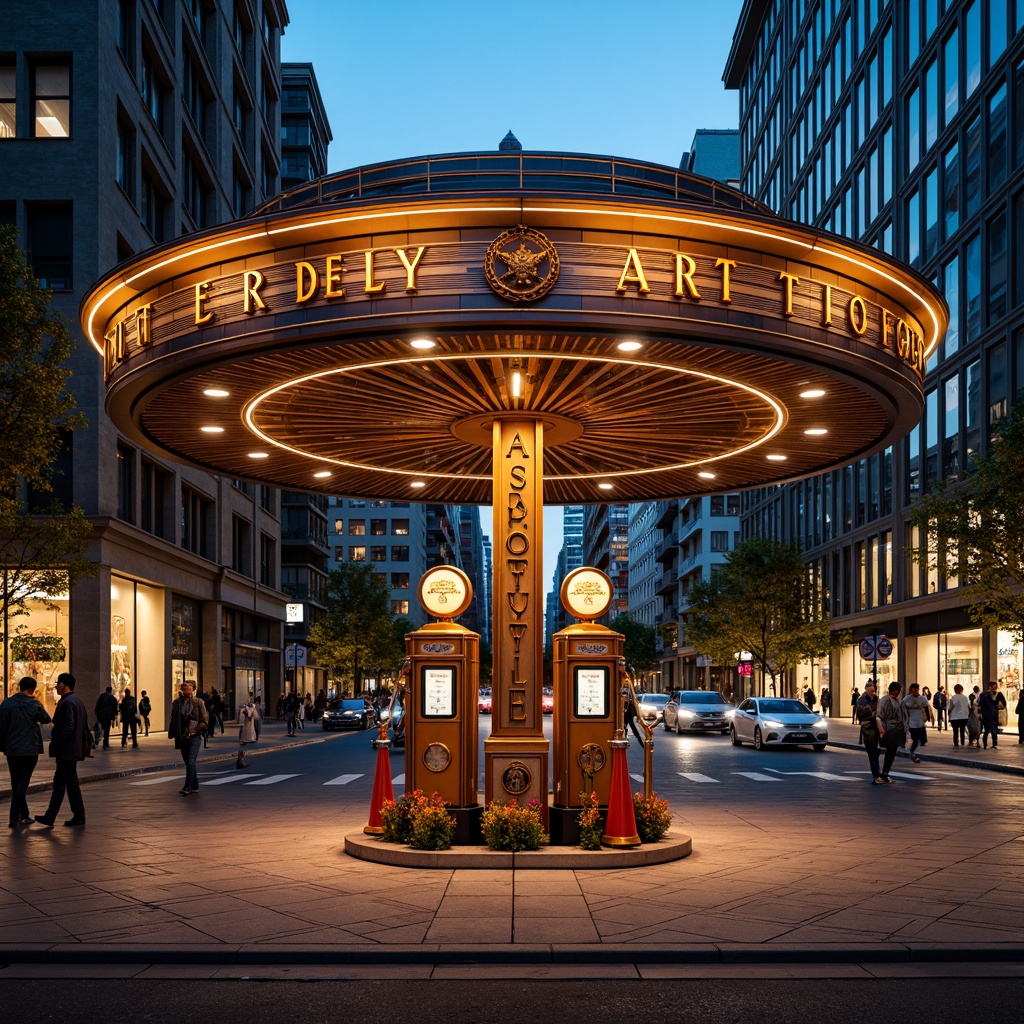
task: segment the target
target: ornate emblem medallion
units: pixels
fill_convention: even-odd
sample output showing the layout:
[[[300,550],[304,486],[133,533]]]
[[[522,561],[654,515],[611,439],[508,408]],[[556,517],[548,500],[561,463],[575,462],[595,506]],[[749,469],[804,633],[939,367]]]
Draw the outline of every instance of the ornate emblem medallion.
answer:
[[[603,768],[606,762],[606,757],[604,749],[600,744],[592,743],[587,743],[580,748],[577,758],[579,766],[584,772],[595,773]]]
[[[531,773],[526,765],[518,761],[510,762],[502,773],[501,778],[502,787],[510,794],[516,796],[525,792],[529,789],[532,779]]]
[[[490,287],[503,298],[518,302],[535,301],[547,293],[556,283],[559,273],[559,256],[554,246],[544,234],[523,225],[502,232],[488,247],[484,262],[485,277]]]
[[[422,757],[425,767],[432,772],[443,772],[451,762],[451,754],[449,749],[445,744],[438,742],[432,742],[426,746]]]

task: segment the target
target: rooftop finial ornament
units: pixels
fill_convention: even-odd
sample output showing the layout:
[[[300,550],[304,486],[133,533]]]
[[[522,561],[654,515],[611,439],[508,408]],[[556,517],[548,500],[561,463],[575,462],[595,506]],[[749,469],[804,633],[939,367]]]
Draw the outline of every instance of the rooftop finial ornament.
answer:
[[[506,135],[501,141],[499,145],[499,151],[522,151],[522,145],[510,129]]]

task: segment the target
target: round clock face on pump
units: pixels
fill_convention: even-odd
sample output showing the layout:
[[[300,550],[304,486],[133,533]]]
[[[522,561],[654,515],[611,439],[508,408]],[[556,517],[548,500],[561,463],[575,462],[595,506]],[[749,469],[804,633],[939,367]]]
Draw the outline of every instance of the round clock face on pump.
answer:
[[[581,567],[570,572],[563,581],[560,594],[561,603],[566,610],[578,620],[589,620],[596,619],[603,615],[610,605],[613,597],[613,589],[609,577],[600,570],[589,567]]]
[[[443,772],[451,762],[451,754],[449,749],[444,743],[434,742],[427,745],[423,753],[423,762],[426,768],[433,772]]]
[[[421,577],[418,594],[420,602],[427,613],[439,619],[452,619],[464,613],[470,606],[473,596],[472,585],[467,575],[458,568],[446,565],[442,565],[430,569]]]

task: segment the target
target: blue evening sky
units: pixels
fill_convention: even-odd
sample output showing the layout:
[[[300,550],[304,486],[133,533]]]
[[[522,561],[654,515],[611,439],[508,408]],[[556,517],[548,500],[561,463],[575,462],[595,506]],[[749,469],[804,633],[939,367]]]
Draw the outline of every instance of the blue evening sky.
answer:
[[[426,154],[494,149],[510,128],[526,149],[590,153],[636,158],[677,167],[697,128],[737,128],[738,95],[724,89],[722,78],[742,0],[616,0],[510,0],[386,0],[286,0],[291,20],[282,41],[282,60],[313,62],[334,137],[328,153],[330,172],[379,161]],[[548,587],[561,541],[561,510],[549,509],[545,516],[545,580]],[[491,534],[490,511],[482,510],[484,531]]]

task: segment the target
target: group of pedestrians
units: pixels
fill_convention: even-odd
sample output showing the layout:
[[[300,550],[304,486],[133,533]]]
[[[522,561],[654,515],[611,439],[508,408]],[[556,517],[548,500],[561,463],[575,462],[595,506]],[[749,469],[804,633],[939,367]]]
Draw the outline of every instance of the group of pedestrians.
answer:
[[[286,725],[286,736],[295,736],[299,730],[304,730],[306,721],[312,720],[314,713],[314,703],[311,693],[306,693],[304,697],[291,690],[283,699],[282,709]],[[326,706],[326,696],[322,705]]]
[[[149,717],[152,711],[152,703],[145,690],[141,691],[141,698],[137,701],[130,688],[125,689],[119,702],[114,694],[112,686],[107,686],[105,692],[98,697],[95,708],[96,726],[94,730],[94,745],[103,749],[110,749],[110,733],[115,722],[119,716],[121,727],[121,746],[126,748],[130,737],[132,748],[138,749],[138,731],[141,724],[144,729],[144,735],[148,737],[150,725]]]

